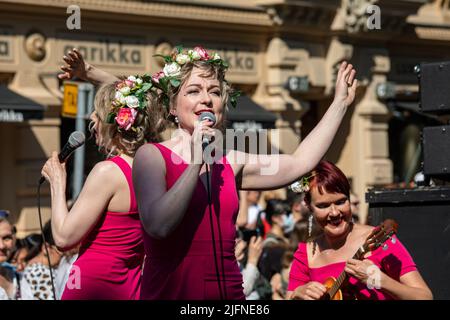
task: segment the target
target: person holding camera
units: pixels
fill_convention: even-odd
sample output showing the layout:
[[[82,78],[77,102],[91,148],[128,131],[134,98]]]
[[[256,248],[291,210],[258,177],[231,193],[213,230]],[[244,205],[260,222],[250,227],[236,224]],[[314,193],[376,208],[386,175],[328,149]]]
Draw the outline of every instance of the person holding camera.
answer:
[[[263,246],[262,245],[263,241],[262,237],[258,236],[252,236],[249,240],[244,238],[245,237],[237,239],[236,247],[235,252],[236,256],[243,278],[243,282],[244,294],[247,300],[258,300],[260,297],[255,287],[256,282],[260,276],[260,273],[258,269],[258,262],[262,253]]]

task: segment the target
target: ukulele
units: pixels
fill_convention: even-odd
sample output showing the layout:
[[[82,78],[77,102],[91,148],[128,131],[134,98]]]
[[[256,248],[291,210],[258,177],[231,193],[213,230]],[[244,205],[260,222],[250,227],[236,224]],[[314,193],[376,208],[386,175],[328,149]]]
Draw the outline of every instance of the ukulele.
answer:
[[[383,245],[385,241],[392,238],[393,235],[397,232],[398,228],[398,224],[394,220],[390,219],[386,219],[384,222],[372,230],[372,231],[363,244],[354,255],[352,259],[362,260],[365,254],[378,248]],[[347,273],[343,271],[338,278],[330,277],[325,280],[324,285],[327,289],[327,293],[324,295],[323,299],[328,300],[343,300],[344,298],[341,287],[346,279],[347,281]]]

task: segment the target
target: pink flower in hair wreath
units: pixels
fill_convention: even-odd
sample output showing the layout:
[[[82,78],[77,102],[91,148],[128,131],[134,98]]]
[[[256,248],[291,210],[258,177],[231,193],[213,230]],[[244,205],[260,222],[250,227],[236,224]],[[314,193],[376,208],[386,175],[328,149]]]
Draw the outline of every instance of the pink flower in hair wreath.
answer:
[[[115,119],[115,120],[119,126],[121,128],[125,130],[129,130],[134,123],[137,115],[137,110],[132,108],[121,108],[118,113]]]

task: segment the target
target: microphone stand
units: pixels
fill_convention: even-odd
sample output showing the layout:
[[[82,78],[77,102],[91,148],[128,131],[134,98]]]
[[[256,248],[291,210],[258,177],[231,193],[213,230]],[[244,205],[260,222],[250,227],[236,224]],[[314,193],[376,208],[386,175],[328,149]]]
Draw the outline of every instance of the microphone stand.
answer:
[[[44,232],[43,227],[41,211],[41,196],[40,191],[42,184],[42,178],[45,182],[45,178],[41,177],[37,189],[37,199],[39,223],[44,246],[47,257],[47,261],[49,265],[50,278],[53,296],[53,300],[57,299],[55,287],[54,283],[54,279],[53,275],[51,262],[48,248],[47,243]]]
[[[212,239],[215,267],[217,279],[219,290],[220,296],[220,300],[224,300],[219,269],[218,265],[217,256],[216,245],[214,227],[213,221],[212,206],[211,194],[210,185],[210,174],[209,167],[208,163],[205,162],[206,175],[207,183],[207,191],[208,203],[210,220],[210,224]],[[224,284],[224,290],[226,293],[225,285],[225,281]],[[204,152],[204,147],[203,150]]]

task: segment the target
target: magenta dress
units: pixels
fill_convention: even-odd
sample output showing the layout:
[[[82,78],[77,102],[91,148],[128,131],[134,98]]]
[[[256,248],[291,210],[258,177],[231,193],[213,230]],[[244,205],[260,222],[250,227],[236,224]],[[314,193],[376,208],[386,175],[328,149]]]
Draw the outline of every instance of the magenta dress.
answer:
[[[209,213],[206,188],[199,178],[187,210],[181,222],[177,227],[167,238],[158,240],[145,233],[144,238],[146,255],[145,259],[141,293],[141,299],[180,300],[217,300],[221,298],[231,300],[244,300],[242,276],[234,253],[236,231],[235,222],[238,214],[239,204],[233,170],[224,157],[212,165],[211,179],[212,207],[212,222]],[[181,158],[166,147],[160,144],[154,144],[160,151],[165,161],[167,191],[172,187],[188,166]],[[219,271],[219,280],[217,277],[215,265],[214,246],[217,254],[217,263]],[[213,234],[211,230],[211,221],[213,226]]]
[[[297,287],[313,281],[324,283],[327,278],[331,276],[337,278],[344,269],[346,262],[341,262],[335,263],[316,268],[309,268],[306,243],[300,243],[298,248],[294,255],[289,278],[288,291],[294,291]],[[398,282],[400,277],[405,274],[417,270],[416,266],[411,256],[399,240],[394,235],[393,240],[388,240],[386,248],[381,247],[373,251],[371,255],[367,259],[372,261],[380,270]],[[375,288],[370,289],[364,284],[355,278],[349,277],[349,288],[358,300],[391,300],[394,298],[387,293]]]
[[[109,160],[118,165],[126,177],[130,191],[130,208],[128,212],[114,212],[108,211],[103,214],[95,226],[81,243],[79,255],[72,268],[61,299],[66,300],[132,300],[139,299],[141,278],[141,273],[144,254],[143,241],[143,232],[137,208],[131,173],[131,168],[127,162],[117,155]]]

